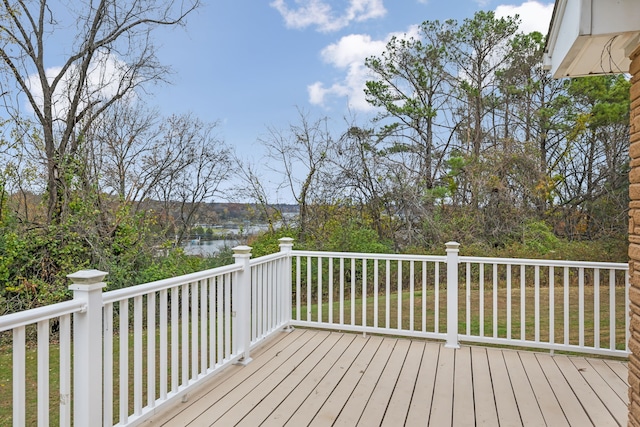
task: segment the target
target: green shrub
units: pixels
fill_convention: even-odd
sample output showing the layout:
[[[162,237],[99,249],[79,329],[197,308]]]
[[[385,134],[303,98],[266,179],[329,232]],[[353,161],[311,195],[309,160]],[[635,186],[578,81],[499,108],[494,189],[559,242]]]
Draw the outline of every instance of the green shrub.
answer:
[[[298,230],[294,228],[286,227],[270,232],[264,232],[250,238],[247,244],[252,247],[252,258],[256,258],[262,256],[274,253],[280,251],[279,243],[279,239],[286,237],[293,238],[298,235]],[[298,248],[302,248],[303,242],[294,241],[294,247]]]
[[[323,246],[323,250],[327,251],[344,252],[379,253],[388,253],[393,251],[391,243],[381,239],[373,229],[361,225],[353,221],[350,221],[340,227],[336,227],[331,230]]]

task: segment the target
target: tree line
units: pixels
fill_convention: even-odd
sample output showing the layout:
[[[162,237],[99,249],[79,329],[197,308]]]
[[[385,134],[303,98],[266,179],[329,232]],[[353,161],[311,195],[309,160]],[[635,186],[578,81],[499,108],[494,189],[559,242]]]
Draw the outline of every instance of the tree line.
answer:
[[[66,274],[88,267],[108,271],[110,288],[127,286],[230,262],[230,253],[211,260],[185,256],[179,246],[194,224],[206,222],[201,206],[227,198],[253,203],[255,215],[268,221],[271,232],[251,242],[255,256],[275,249],[275,238],[287,233],[301,246],[317,249],[371,251],[434,251],[451,239],[482,253],[521,245],[543,255],[560,241],[603,240],[616,247],[625,241],[628,174],[629,82],[624,76],[593,77],[579,80],[553,80],[542,65],[543,35],[518,33],[519,18],[496,18],[492,12],[479,12],[465,21],[425,21],[414,37],[392,37],[382,54],[365,60],[371,77],[365,88],[367,100],[378,112],[372,120],[345,118],[315,118],[299,108],[297,119],[286,129],[271,128],[260,140],[267,152],[267,166],[282,173],[280,188],[286,188],[300,209],[296,219],[284,215],[260,169],[234,154],[232,148],[217,136],[218,123],[206,123],[191,113],[164,117],[144,102],[145,89],[168,78],[169,69],[158,62],[152,34],[162,28],[185,25],[187,17],[200,6],[199,1],[109,0],[63,4],[42,0],[5,3],[0,7],[0,93],[4,102],[3,138],[0,142],[0,312],[14,311],[68,298]],[[63,66],[47,70],[45,60],[53,48],[49,34],[69,29],[70,21],[77,32],[65,48]],[[240,179],[241,183],[229,189],[230,182]]]
[[[366,84],[366,100],[379,112],[373,120],[363,123],[346,117],[343,132],[331,133],[326,118],[314,119],[301,110],[299,120],[284,131],[273,129],[263,141],[273,162],[279,162],[285,183],[300,206],[299,239],[322,243],[328,217],[343,211],[345,221],[369,228],[396,250],[439,249],[449,239],[493,249],[554,237],[572,241],[612,240],[623,246],[626,242],[628,193],[629,79],[624,75],[595,76],[582,79],[554,80],[542,64],[545,39],[541,33],[518,33],[518,17],[496,18],[493,12],[480,12],[460,23],[453,21],[424,21],[415,37],[392,37],[382,54],[365,60],[371,77]]]

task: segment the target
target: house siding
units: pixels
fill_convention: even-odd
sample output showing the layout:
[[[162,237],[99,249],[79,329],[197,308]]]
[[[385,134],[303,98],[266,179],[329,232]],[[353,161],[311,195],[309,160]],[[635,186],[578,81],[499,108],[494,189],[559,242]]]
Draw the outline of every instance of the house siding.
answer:
[[[629,413],[628,426],[640,427],[640,47],[639,45],[630,57],[631,61],[630,69],[631,81],[630,99],[631,103],[630,130],[630,146],[629,153],[631,158],[630,162],[631,170],[629,177],[630,189],[629,224],[630,292],[630,338],[629,347],[632,353],[629,359]]]

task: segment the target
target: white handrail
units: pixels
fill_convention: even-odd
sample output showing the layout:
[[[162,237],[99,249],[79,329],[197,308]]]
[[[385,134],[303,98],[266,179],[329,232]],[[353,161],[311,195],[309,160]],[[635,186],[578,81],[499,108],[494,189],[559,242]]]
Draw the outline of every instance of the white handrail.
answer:
[[[475,256],[460,256],[459,259],[460,263],[472,263],[493,264],[539,266],[570,267],[577,267],[608,269],[624,270],[628,269],[628,263],[622,263],[603,262],[585,261],[556,260],[538,259],[510,258],[477,257]]]
[[[258,258],[254,258],[250,260],[250,265],[252,266],[256,266],[261,264],[265,264],[273,261],[285,258],[288,256],[287,253],[281,252],[277,252],[275,253],[263,256]]]
[[[296,250],[292,250],[292,256],[304,256],[328,258],[364,258],[374,260],[376,259],[381,260],[396,260],[409,261],[414,260],[440,262],[446,262],[446,256],[435,255],[401,254],[360,253],[358,252],[328,252],[318,251]]]
[[[71,314],[81,312],[85,307],[85,303],[81,301],[72,300],[62,302],[6,315],[0,317],[0,332],[7,331],[16,328],[37,323],[41,321],[56,318],[67,314]]]
[[[175,277],[160,280],[130,287],[110,291],[103,293],[103,298],[104,304],[112,303],[122,300],[144,295],[150,293],[172,288],[184,284],[194,282],[216,276],[239,271],[242,268],[235,264],[229,265]]]

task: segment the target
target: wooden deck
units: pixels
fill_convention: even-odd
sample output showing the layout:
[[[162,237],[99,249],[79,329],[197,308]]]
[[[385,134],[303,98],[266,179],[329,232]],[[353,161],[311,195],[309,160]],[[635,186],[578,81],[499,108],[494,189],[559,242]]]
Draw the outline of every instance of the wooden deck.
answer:
[[[627,424],[627,362],[481,347],[464,346],[457,350],[444,348],[443,344],[406,339],[298,329],[292,332],[280,334],[252,353],[253,361],[246,366],[235,365],[215,377],[186,400],[144,422],[146,426],[379,426],[557,426],[614,426]]]

